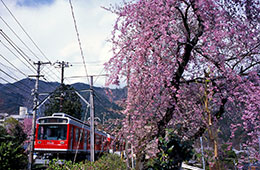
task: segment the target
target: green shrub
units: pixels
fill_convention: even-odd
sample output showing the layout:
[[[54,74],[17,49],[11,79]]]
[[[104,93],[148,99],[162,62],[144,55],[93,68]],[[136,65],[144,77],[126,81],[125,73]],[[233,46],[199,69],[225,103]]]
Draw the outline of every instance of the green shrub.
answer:
[[[75,163],[73,165],[72,161],[63,161],[65,162],[61,165],[57,159],[54,159],[49,163],[48,170],[62,170],[66,169],[75,170],[86,170],[84,169],[91,170],[125,170],[126,168],[126,164],[122,161],[118,155],[114,154],[105,154],[95,162],[90,162],[88,161],[84,163],[85,162]]]
[[[24,149],[20,146],[22,145],[17,145],[17,143],[14,143],[11,141],[7,142],[1,142],[0,145],[0,169],[7,170],[26,169],[27,163],[27,157],[25,153],[24,154]]]
[[[95,164],[96,168],[102,170],[102,169],[111,170],[124,170],[126,169],[126,165],[125,162],[123,162],[119,156],[115,154],[107,154],[103,155],[100,159],[95,162]]]
[[[193,152],[192,141],[182,141],[171,129],[167,129],[167,133],[168,133],[167,137],[159,137],[159,148],[160,152],[158,153],[156,158],[152,159],[147,162],[146,169],[157,170],[179,170],[181,167],[182,162],[188,160],[192,158]]]
[[[26,136],[22,129],[21,124],[16,120],[12,118],[8,118],[4,123],[4,127],[0,125],[0,169],[7,170],[26,169],[28,159],[24,149],[22,145],[24,141],[26,138]]]

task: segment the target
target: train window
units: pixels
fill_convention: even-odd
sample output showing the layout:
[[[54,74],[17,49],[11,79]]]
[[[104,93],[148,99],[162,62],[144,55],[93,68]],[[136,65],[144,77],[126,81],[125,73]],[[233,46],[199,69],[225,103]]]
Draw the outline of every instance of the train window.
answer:
[[[38,139],[41,140],[66,140],[67,138],[67,126],[65,125],[39,125],[38,135]]]
[[[66,123],[69,121],[67,119],[57,118],[46,118],[44,119],[39,119],[39,123]]]

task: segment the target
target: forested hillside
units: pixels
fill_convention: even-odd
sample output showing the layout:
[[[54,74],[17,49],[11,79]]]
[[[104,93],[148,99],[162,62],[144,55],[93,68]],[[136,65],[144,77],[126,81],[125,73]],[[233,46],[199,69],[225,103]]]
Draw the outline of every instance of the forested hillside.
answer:
[[[19,106],[23,106],[27,107],[29,111],[32,110],[33,102],[32,89],[34,89],[35,84],[35,80],[31,79],[24,79],[16,83],[10,84],[0,84],[0,113],[19,114]],[[119,116],[118,114],[120,109],[117,103],[120,100],[126,98],[126,89],[110,89],[98,87],[94,87],[95,116],[102,118],[101,114],[106,112],[106,119],[111,118],[115,118]],[[55,88],[57,88],[60,84],[56,82],[49,82],[39,81],[39,93],[44,95],[40,95],[40,102],[45,98],[46,98],[48,93],[53,92]],[[83,97],[89,101],[89,92],[81,92],[79,91],[89,89],[89,85],[82,83],[76,83],[72,85],[76,90],[80,92]],[[40,114],[44,114],[44,104],[39,110]],[[83,115],[85,112],[86,104],[82,101],[83,109]]]

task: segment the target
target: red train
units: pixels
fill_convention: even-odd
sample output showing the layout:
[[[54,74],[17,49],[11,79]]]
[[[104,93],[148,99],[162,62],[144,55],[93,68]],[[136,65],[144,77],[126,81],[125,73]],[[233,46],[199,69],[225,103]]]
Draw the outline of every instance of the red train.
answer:
[[[36,133],[34,147],[38,157],[43,157],[48,158],[57,157],[57,156],[61,159],[70,159],[74,156],[77,150],[78,158],[84,158],[89,157],[90,151],[90,126],[82,121],[75,118],[69,115],[62,113],[55,113],[51,116],[48,116],[39,118],[36,122]],[[95,130],[95,154],[97,155],[105,152],[109,152],[110,149],[116,149],[111,147],[112,141],[115,139],[105,132],[97,130]]]

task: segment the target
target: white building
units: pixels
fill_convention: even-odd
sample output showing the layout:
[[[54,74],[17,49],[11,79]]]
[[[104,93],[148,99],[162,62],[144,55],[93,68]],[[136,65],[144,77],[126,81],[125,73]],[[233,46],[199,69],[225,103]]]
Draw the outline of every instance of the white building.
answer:
[[[21,122],[26,118],[30,118],[32,117],[32,113],[29,113],[27,108],[25,107],[20,107],[19,110],[19,115],[10,115],[7,113],[0,113],[0,124],[4,124],[3,123],[6,119],[11,117]]]

